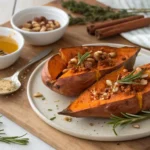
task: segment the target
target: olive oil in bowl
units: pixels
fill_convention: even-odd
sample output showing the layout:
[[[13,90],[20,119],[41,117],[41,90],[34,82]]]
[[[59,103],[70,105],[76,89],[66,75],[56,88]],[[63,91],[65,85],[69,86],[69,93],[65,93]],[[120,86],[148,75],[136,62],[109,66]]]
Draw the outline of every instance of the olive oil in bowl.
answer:
[[[2,56],[13,53],[14,52],[18,49],[18,45],[16,41],[12,38],[8,36],[0,36],[0,56]]]

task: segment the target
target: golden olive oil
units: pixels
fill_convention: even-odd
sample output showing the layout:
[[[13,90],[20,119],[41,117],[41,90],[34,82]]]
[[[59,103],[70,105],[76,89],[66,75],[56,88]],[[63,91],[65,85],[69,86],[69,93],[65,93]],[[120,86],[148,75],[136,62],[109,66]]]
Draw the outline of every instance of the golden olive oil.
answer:
[[[1,49],[4,53],[8,54],[12,53],[18,49],[18,45],[16,41],[12,38],[8,36],[0,36],[0,51]]]

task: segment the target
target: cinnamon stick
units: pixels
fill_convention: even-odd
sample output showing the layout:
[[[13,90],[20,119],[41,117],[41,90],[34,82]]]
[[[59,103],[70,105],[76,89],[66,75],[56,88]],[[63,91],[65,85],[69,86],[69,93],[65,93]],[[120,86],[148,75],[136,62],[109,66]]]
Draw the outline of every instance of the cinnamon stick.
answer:
[[[92,35],[95,35],[95,31],[98,29],[99,29],[110,26],[115,25],[122,23],[127,22],[138,19],[143,18],[145,17],[142,15],[138,15],[136,16],[132,16],[128,17],[115,20],[111,20],[103,22],[92,24],[88,25],[87,28],[87,32]]]
[[[143,19],[139,19],[123,23],[111,26],[105,28],[99,29],[95,31],[95,36],[96,34],[97,39],[101,39],[113,36],[119,34],[123,32],[125,32],[136,29],[148,26],[150,25],[150,18],[141,18]]]

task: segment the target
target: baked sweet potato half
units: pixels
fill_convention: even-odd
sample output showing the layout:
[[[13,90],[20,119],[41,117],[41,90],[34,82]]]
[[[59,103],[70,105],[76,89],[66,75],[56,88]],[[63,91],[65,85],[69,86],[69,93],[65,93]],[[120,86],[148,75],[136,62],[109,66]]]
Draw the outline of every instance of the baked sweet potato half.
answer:
[[[52,90],[63,95],[70,96],[74,96],[78,95],[106,74],[112,72],[112,71],[117,69],[124,65],[126,66],[126,68],[130,69],[132,68],[135,61],[136,56],[139,52],[139,48],[135,47],[127,47],[117,48],[106,46],[87,46],[89,47],[77,46],[79,47],[74,47],[64,48],[60,49],[59,53],[51,57],[46,63],[43,69],[42,74],[42,79],[44,84]]]
[[[147,110],[150,109],[150,64],[145,65],[140,67],[137,67],[134,71],[130,72],[126,69],[122,68],[109,74],[108,74],[102,78],[88,89],[81,94],[70,106],[58,114],[60,114],[67,115],[75,117],[102,117],[106,118],[111,117],[112,114],[117,116],[121,116],[121,113],[128,113],[135,114],[143,110]]]

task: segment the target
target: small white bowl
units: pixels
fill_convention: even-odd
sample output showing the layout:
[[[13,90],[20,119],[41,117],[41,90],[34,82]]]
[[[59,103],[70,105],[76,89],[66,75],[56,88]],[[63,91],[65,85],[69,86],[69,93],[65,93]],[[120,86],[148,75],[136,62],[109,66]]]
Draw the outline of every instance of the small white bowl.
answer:
[[[18,32],[13,29],[4,27],[0,27],[0,36],[8,36],[15,40],[16,41],[18,45],[18,49],[14,52],[7,55],[1,56],[0,57],[0,69],[4,69],[12,65],[19,57],[21,53],[22,49],[24,45],[24,39],[22,35]]]
[[[63,35],[67,27],[69,22],[69,18],[67,14],[62,10],[54,7],[46,6],[37,6],[39,7],[34,7],[25,9],[15,14],[11,19],[11,24],[13,28],[21,33],[23,33],[22,34],[27,42],[33,45],[47,45],[55,42],[60,39]],[[32,32],[24,31],[18,27],[29,21],[34,19],[34,17],[41,17],[39,16],[43,16],[45,17],[49,20],[53,19],[54,20],[58,21],[60,23],[61,27],[57,29],[51,31],[41,32]]]

